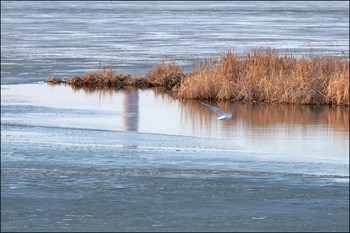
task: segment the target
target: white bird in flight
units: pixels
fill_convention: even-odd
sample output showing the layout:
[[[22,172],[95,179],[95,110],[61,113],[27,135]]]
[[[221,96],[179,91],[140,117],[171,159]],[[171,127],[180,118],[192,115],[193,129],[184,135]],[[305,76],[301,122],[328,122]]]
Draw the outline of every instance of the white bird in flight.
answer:
[[[206,104],[201,102],[200,103],[205,106],[212,110],[221,115],[221,116],[216,119],[222,120],[224,119],[228,119],[232,118],[232,113],[238,106],[240,104],[248,97],[248,94],[246,94],[243,98],[239,99],[237,103],[232,107],[228,113],[225,113],[221,110],[217,108]]]

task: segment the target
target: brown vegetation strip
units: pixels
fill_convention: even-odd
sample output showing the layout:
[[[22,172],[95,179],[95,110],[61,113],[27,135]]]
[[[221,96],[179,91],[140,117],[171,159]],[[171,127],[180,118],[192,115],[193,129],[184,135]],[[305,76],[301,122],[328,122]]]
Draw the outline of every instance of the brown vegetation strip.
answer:
[[[143,77],[132,77],[128,74],[115,74],[112,69],[107,70],[101,69],[86,73],[82,76],[74,75],[70,80],[62,80],[52,77],[45,80],[51,84],[66,83],[75,87],[92,87],[96,88],[109,87],[122,89],[129,87],[143,88],[158,87],[170,92],[175,98],[219,100],[236,100],[248,93],[247,101],[283,103],[302,104],[321,104],[349,106],[349,61],[345,58],[311,55],[296,57],[292,55],[280,55],[272,49],[256,49],[243,55],[230,51],[222,54],[219,58],[213,59],[209,58],[199,64],[194,66],[192,71],[185,74],[181,71],[180,66],[173,61],[164,61],[160,64],[156,63],[153,68]]]

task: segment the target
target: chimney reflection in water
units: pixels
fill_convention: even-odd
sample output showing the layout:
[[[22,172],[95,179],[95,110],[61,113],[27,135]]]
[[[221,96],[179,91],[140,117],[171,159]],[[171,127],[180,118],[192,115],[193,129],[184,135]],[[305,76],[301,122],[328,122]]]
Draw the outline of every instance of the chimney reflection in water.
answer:
[[[127,91],[123,91],[123,114],[124,112],[123,122],[124,130],[131,131],[138,131],[138,101],[139,97],[138,94],[138,90],[125,90]]]

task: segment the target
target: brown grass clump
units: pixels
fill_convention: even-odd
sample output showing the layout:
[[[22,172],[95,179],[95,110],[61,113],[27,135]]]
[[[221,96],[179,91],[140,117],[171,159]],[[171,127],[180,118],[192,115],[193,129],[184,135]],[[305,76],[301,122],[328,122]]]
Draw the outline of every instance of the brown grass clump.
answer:
[[[319,105],[321,104],[349,106],[349,61],[345,58],[312,55],[297,57],[288,54],[280,55],[274,50],[268,49],[254,49],[250,52],[240,54],[230,51],[222,54],[219,58],[213,59],[209,58],[199,64],[194,66],[191,72],[184,74],[181,70],[179,65],[172,60],[164,61],[160,64],[156,63],[153,68],[143,77],[132,77],[128,74],[117,74],[112,70],[99,69],[91,72],[87,72],[82,76],[74,75],[71,79],[63,81],[52,77],[48,78],[45,82],[54,83],[66,83],[75,87],[90,87],[99,88],[103,87],[124,88],[130,87],[143,88],[158,87],[164,91],[171,92],[174,97],[188,99],[229,100],[236,100],[248,93],[247,101],[264,102]]]
[[[76,87],[84,87],[82,86],[91,87],[95,87],[99,88],[107,86],[108,87],[122,88],[125,87],[127,82],[131,77],[129,74],[117,74],[110,68],[107,72],[104,67],[101,71],[101,69],[90,72],[86,72],[83,76],[74,75],[71,79],[67,80],[66,83]]]
[[[65,82],[60,79],[56,78],[53,76],[52,76],[48,78],[44,81],[49,83],[52,84],[58,84],[63,82]]]
[[[103,69],[99,69],[91,72],[87,72],[82,76],[74,75],[68,80],[62,80],[52,77],[50,77],[44,81],[52,84],[65,83],[71,85],[74,87],[90,87],[94,88],[109,87],[123,88],[128,85],[132,82],[130,74],[116,74],[111,68],[107,71],[104,67]]]
[[[156,63],[153,68],[153,70],[149,71],[148,72],[144,78],[150,85],[150,86],[157,87],[163,87],[167,90],[171,90],[176,86],[180,85],[180,84],[184,77],[184,75],[180,68],[181,67],[174,62],[176,61],[171,60],[169,61],[164,61],[160,64]]]

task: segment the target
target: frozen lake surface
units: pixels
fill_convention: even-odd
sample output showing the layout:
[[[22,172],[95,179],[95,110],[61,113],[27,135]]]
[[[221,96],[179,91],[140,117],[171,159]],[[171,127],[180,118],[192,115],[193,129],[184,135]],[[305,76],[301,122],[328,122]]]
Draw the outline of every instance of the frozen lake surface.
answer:
[[[1,6],[1,84],[41,81],[53,75],[59,78],[69,78],[73,75],[96,69],[100,65],[112,68],[118,72],[134,75],[145,75],[156,62],[172,58],[187,71],[192,70],[192,65],[209,57],[215,57],[230,49],[242,53],[257,47],[270,47],[277,50],[280,54],[291,53],[298,55],[314,53],[318,54],[349,57],[349,2],[291,2],[287,1],[275,2],[254,2],[250,1],[234,2],[172,2],[121,2],[117,1],[105,2],[68,2],[54,1],[43,4],[36,2],[12,2],[2,1]]]
[[[322,231],[349,231],[349,108],[324,106],[301,106],[243,103],[236,109],[232,120],[216,121],[217,115],[195,101],[180,101],[156,90],[127,91],[76,89],[66,86],[51,86],[41,82],[54,74],[58,78],[69,78],[75,74],[81,75],[102,66],[111,67],[118,73],[142,75],[163,59],[172,58],[185,70],[191,70],[193,64],[231,49],[242,53],[256,47],[270,47],[282,54],[286,51],[298,55],[309,53],[349,57],[349,2],[205,2],[83,2],[18,2],[1,1],[1,231]],[[221,102],[212,104],[228,110],[234,103]]]

